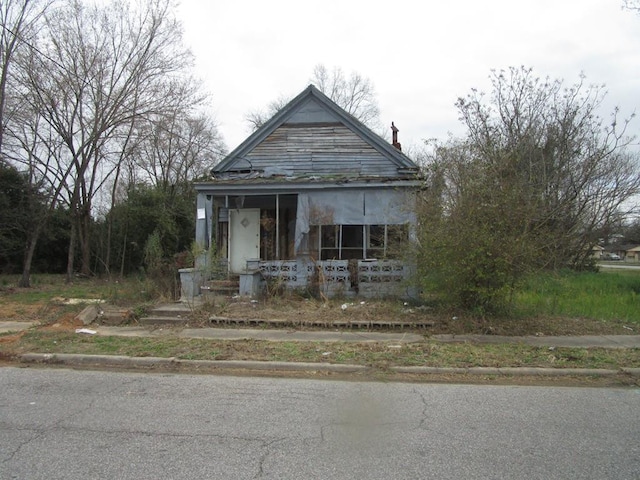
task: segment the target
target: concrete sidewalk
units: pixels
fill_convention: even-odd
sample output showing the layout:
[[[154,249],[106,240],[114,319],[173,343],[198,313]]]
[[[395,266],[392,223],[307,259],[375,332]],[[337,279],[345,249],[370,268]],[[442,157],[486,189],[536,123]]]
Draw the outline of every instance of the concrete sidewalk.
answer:
[[[25,330],[39,324],[39,322],[32,322],[10,321],[0,321],[0,334],[13,332],[17,332]]]
[[[640,335],[618,336],[581,336],[577,337],[529,336],[515,337],[480,335],[441,335],[425,336],[413,333],[388,333],[360,331],[303,331],[279,329],[177,328],[164,329],[135,326],[116,327],[91,325],[85,328],[96,335],[113,336],[168,338],[201,338],[223,340],[257,339],[270,341],[323,342],[383,342],[395,344],[425,342],[465,342],[483,344],[503,344],[516,343],[553,348],[558,347],[640,348]],[[229,360],[188,360],[176,358],[136,357],[106,355],[28,353],[20,355],[20,362],[71,366],[109,368],[115,367],[136,368],[183,368],[201,371],[236,371],[329,372],[341,374],[359,373],[364,374],[373,372],[372,367],[363,365],[321,363]],[[553,377],[562,376],[585,377],[614,377],[622,375],[640,379],[640,368],[598,369],[570,368],[504,367],[462,367],[392,366],[388,370],[397,374],[430,375],[527,376]],[[0,322],[0,333],[25,330],[36,325],[26,322]]]
[[[196,338],[222,340],[239,340],[250,339],[280,342],[288,341],[303,342],[384,342],[411,343],[424,341],[425,337],[421,335],[412,333],[386,333],[362,331],[305,331],[286,329],[249,329],[227,328],[189,328],[151,329],[144,327],[115,327],[99,326],[94,329],[98,335],[107,335],[148,337],[157,337],[168,336],[182,338]]]
[[[481,335],[438,335],[428,336],[412,333],[392,333],[361,331],[307,331],[280,329],[250,329],[216,328],[150,329],[143,327],[115,327],[99,326],[95,329],[99,335],[132,336],[147,336],[151,337],[174,336],[181,338],[200,338],[222,340],[234,340],[251,339],[272,341],[345,342],[381,342],[414,343],[426,341],[449,343],[506,344],[524,344],[534,346],[559,347],[640,348],[640,335],[562,336],[513,336]]]
[[[510,336],[488,335],[433,335],[432,339],[442,342],[463,342],[485,344],[524,344],[533,346],[556,347],[599,348],[640,348],[640,335],[597,335],[575,336]]]
[[[577,336],[509,336],[487,335],[437,335],[427,336],[414,333],[391,333],[363,331],[309,331],[285,329],[194,328],[154,328],[138,326],[91,326],[86,327],[102,336],[198,338],[220,340],[236,340],[251,339],[281,342],[285,341],[304,342],[380,342],[413,343],[428,341],[450,343],[454,342],[484,344],[524,344],[533,346],[591,348],[640,348],[640,335],[599,335]],[[34,322],[6,322],[0,322],[0,333],[25,330],[34,326]]]

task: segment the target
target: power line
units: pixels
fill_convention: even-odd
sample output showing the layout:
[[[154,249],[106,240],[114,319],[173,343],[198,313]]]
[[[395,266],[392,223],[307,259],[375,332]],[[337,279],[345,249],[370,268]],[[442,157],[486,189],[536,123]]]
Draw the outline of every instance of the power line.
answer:
[[[9,28],[6,25],[2,24],[1,27],[12,35],[19,40],[28,47],[40,55],[53,63],[58,67],[62,69],[66,68],[56,60],[51,57],[45,53],[29,41],[24,38],[23,36]]]

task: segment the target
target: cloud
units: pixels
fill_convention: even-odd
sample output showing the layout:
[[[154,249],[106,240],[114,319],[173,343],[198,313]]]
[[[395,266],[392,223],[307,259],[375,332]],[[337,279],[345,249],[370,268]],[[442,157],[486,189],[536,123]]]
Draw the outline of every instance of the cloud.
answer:
[[[221,132],[232,149],[248,135],[243,119],[248,111],[263,107],[280,95],[295,95],[307,86],[314,65],[341,66],[345,72],[356,71],[372,80],[376,88],[384,124],[396,121],[404,144],[460,130],[454,105],[456,98],[465,95],[471,88],[488,89],[490,70],[522,65],[533,67],[537,75],[563,79],[570,84],[578,81],[581,71],[587,75],[588,82],[607,85],[609,93],[605,107],[620,103],[630,112],[640,106],[640,95],[636,79],[640,78],[640,17],[622,9],[617,2],[609,0],[502,0],[442,2],[331,0],[317,4],[290,0],[217,2],[183,0],[179,13],[184,23],[186,40],[196,55],[199,72],[213,95]]]

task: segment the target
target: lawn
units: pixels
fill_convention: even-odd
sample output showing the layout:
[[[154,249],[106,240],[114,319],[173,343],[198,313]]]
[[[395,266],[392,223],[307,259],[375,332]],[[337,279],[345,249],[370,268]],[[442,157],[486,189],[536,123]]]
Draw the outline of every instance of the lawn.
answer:
[[[541,274],[529,278],[514,298],[514,315],[501,318],[476,318],[464,312],[443,310],[430,304],[416,305],[397,300],[370,300],[347,298],[338,298],[327,301],[290,294],[283,296],[271,296],[252,302],[242,299],[221,298],[193,312],[193,323],[207,324],[211,315],[233,318],[259,318],[288,320],[304,328],[305,321],[320,321],[336,319],[355,321],[386,320],[431,323],[431,327],[422,332],[427,334],[446,333],[458,334],[471,333],[506,335],[537,335],[628,334],[640,332],[640,269],[636,271],[606,270],[598,273],[588,272],[581,273]],[[38,320],[45,323],[54,323],[57,317],[78,312],[83,306],[64,304],[64,299],[99,299],[113,305],[130,308],[133,312],[140,312],[157,302],[168,301],[154,295],[154,288],[151,282],[134,276],[123,280],[91,279],[78,278],[71,284],[64,284],[64,276],[46,275],[34,275],[31,289],[22,289],[15,287],[18,277],[0,276],[0,320]]]
[[[36,274],[31,276],[31,288],[22,288],[16,287],[20,276],[14,275],[0,275],[0,299],[14,303],[33,304],[45,304],[56,298],[101,299],[117,305],[130,306],[138,303],[152,300],[154,295],[154,288],[151,282],[141,277],[133,276],[123,279],[90,278],[76,277],[72,283],[66,284],[64,275],[42,274]]]
[[[311,343],[180,339],[170,335],[158,338],[138,338],[87,336],[76,334],[73,318],[83,305],[67,305],[62,300],[72,298],[97,299],[138,311],[153,304],[152,285],[135,277],[120,281],[79,279],[71,285],[64,284],[62,277],[36,276],[31,289],[16,289],[11,277],[0,277],[0,320],[39,320],[43,325],[17,335],[0,335],[0,358],[11,359],[25,352],[107,354],[137,356],[175,357],[184,359],[325,362],[367,365],[383,370],[388,366],[491,367],[538,367],[603,368],[640,367],[640,353],[635,349],[600,349],[562,348],[552,349],[519,345],[443,344],[429,340],[430,335],[438,333],[478,333],[508,335],[550,335],[631,334],[640,331],[640,272],[606,271],[599,273],[563,273],[559,275],[540,275],[530,279],[516,297],[516,315],[508,318],[477,319],[460,312],[441,311],[427,305],[411,305],[399,300],[336,299],[325,301],[293,295],[270,297],[257,301],[223,298],[192,311],[190,326],[207,325],[210,314],[232,318],[271,318],[295,320],[301,329],[308,328],[302,320],[335,319],[365,320],[380,319],[431,321],[431,327],[407,329],[422,333],[426,340],[417,344]]]
[[[562,317],[592,319],[607,323],[623,323],[636,330],[640,330],[640,269],[636,270],[603,270],[599,272],[586,272],[582,273],[566,272],[559,274],[540,274],[529,279],[516,297],[516,310],[519,317]]]
[[[174,357],[184,359],[308,362],[366,365],[381,369],[393,366],[484,367],[536,367],[601,368],[640,367],[640,355],[634,349],[570,348],[556,348],[538,347],[515,344],[495,345],[478,345],[466,343],[442,343],[430,341],[404,344],[334,342],[330,343],[314,342],[274,342],[255,340],[243,340],[231,341],[200,339],[183,339],[174,337],[158,338],[147,338],[79,335],[72,332],[60,332],[31,330],[21,336],[19,347],[14,350],[14,354],[30,352],[53,353],[126,355],[136,357]]]

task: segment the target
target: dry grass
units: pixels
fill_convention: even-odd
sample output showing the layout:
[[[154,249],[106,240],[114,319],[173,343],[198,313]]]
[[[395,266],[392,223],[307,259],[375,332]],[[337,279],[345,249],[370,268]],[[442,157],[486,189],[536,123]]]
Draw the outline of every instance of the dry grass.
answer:
[[[514,318],[501,318],[485,319],[473,317],[459,312],[438,310],[425,305],[410,305],[403,301],[395,300],[334,299],[325,301],[305,298],[294,295],[288,295],[283,297],[270,297],[260,300],[218,298],[212,304],[203,306],[196,311],[196,317],[202,325],[206,325],[211,315],[233,319],[272,319],[285,320],[302,328],[310,328],[309,325],[320,322],[331,324],[340,321],[412,322],[416,324],[431,324],[426,328],[407,329],[423,334],[485,334],[518,336],[523,335],[582,335],[605,334],[634,334],[635,326],[620,320],[604,320],[555,316],[538,316]]]
[[[510,318],[481,319],[460,312],[441,310],[428,305],[412,305],[400,300],[372,300],[348,298],[325,300],[305,297],[292,293],[281,296],[271,296],[258,300],[218,298],[194,312],[195,320],[203,325],[208,325],[208,318],[213,315],[230,318],[253,319],[275,319],[286,320],[300,328],[310,328],[308,324],[321,322],[329,324],[339,321],[354,322],[388,321],[421,324],[429,323],[430,327],[413,329],[422,334],[451,334],[548,335],[629,334],[637,333],[638,325],[621,319],[611,318],[602,319],[554,314],[534,314]],[[0,319],[19,321],[39,321],[46,324],[53,324],[64,315],[77,313],[83,305],[65,305],[55,299],[66,298],[99,298],[116,305],[126,306],[141,311],[154,302],[149,296],[149,286],[145,281],[134,278],[117,281],[110,281],[103,279],[79,279],[71,285],[64,284],[62,276],[42,276],[34,277],[32,289],[16,289],[17,277],[0,277]]]
[[[477,367],[527,367],[602,368],[640,367],[640,357],[634,349],[566,348],[550,348],[521,345],[477,345],[465,343],[452,344],[429,341],[407,344],[384,343],[316,342],[274,342],[254,340],[229,341],[202,339],[185,339],[169,336],[165,338],[97,336],[80,335],[63,328],[34,329],[13,338],[11,342],[0,342],[0,351],[5,360],[27,352],[125,355],[137,357],[175,357],[184,359],[282,361],[366,365],[382,371],[394,366]]]

